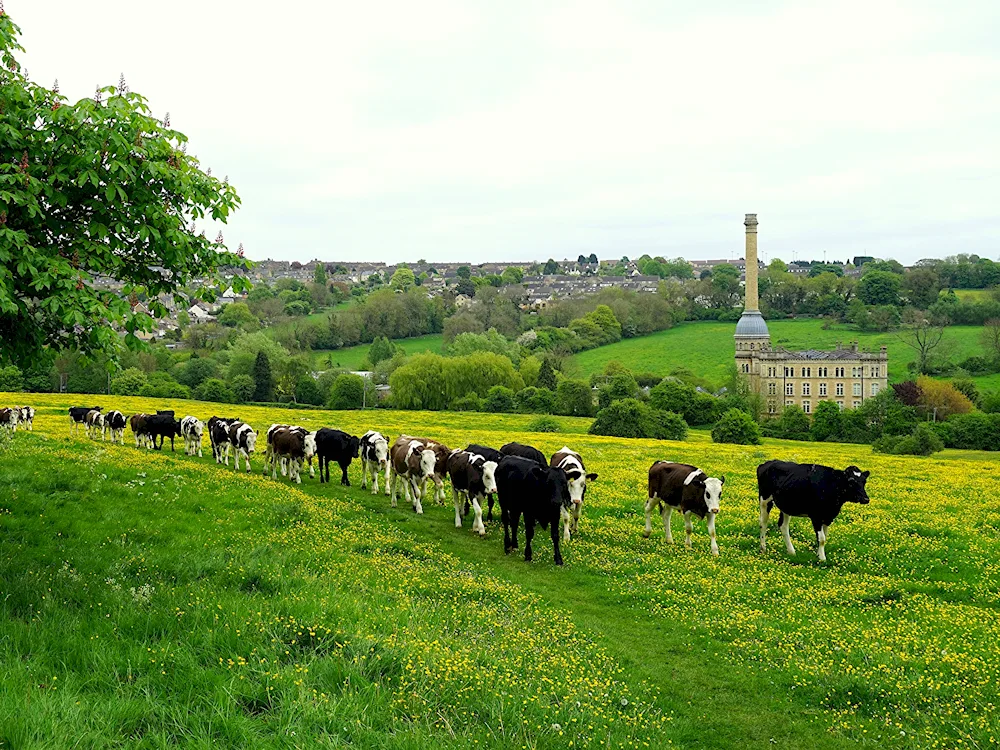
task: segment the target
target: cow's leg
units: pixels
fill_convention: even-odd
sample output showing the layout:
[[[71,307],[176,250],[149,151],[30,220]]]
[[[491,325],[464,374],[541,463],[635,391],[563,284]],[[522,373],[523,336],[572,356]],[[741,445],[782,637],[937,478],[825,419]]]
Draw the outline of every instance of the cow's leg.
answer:
[[[814,521],[814,528],[816,532],[817,542],[818,544],[817,553],[819,561],[824,562],[826,561],[825,546],[827,535],[827,526],[816,521]]]
[[[473,526],[473,531],[479,532],[480,536],[485,536],[486,532],[485,526],[483,522],[482,511],[482,507],[478,496],[472,496],[471,501],[475,516]]]
[[[386,465],[385,474],[385,491],[386,495],[390,495],[390,479],[392,472],[392,465],[390,460]]]
[[[249,473],[251,472],[251,466],[250,455],[248,452],[244,452],[244,457],[246,468],[246,472]]]
[[[786,546],[786,550],[789,555],[793,555],[796,553],[790,537],[790,531],[789,527],[790,517],[782,512],[779,516],[779,524]]]
[[[393,474],[391,481],[391,489],[390,493],[391,497],[391,507],[397,507],[397,497],[399,478],[398,474]],[[389,489],[389,485],[387,485],[387,489]]]
[[[361,460],[362,470],[362,474],[361,489],[367,489],[368,484],[369,463],[363,456]]]
[[[554,552],[554,563],[557,565],[563,565],[563,561],[560,549],[560,542],[557,524],[553,522],[550,529]]]
[[[566,542],[570,540],[571,516],[570,512],[564,507],[560,507],[560,519],[562,527],[563,538]]]
[[[580,503],[575,503],[572,510],[571,526],[570,530],[572,534],[577,534],[579,521],[582,513],[582,499]]]
[[[202,447],[202,440],[201,438],[197,438],[196,442],[197,446],[197,454],[199,458],[203,458]]]
[[[444,487],[444,482],[442,478],[434,474],[433,480],[436,487],[436,501],[438,505],[445,505],[446,491]]]
[[[342,470],[342,474],[341,485],[350,487],[350,483],[348,475],[348,470],[349,462],[347,463],[341,463],[340,466]]]
[[[297,485],[302,483],[301,477],[302,459],[292,459],[291,461],[290,470],[294,468],[294,480]]]
[[[509,530],[509,514],[507,509],[501,504],[501,522],[503,527],[504,539],[504,549],[506,555],[513,549],[511,542]]]
[[[274,459],[275,458],[273,454],[269,456],[265,454],[263,471],[263,475],[266,475],[267,473],[268,462],[270,462],[271,470],[271,476],[272,480],[277,480],[277,470],[276,472],[277,465]]]
[[[315,478],[315,471],[313,461],[314,457],[310,457],[308,460],[309,472],[310,478]]]
[[[693,524],[690,512],[684,512],[685,533],[685,545],[689,550],[692,546],[692,540]]]
[[[372,495],[378,495],[379,491],[379,474],[380,474],[378,466],[373,462],[371,462],[370,466],[372,486]]]
[[[281,465],[281,472],[282,476],[287,476],[288,470],[288,460],[283,456],[279,458]]]
[[[710,538],[711,551],[713,555],[718,555],[719,551],[717,543],[715,526],[716,514],[712,513],[708,513],[706,522],[708,534],[709,534]]]
[[[531,544],[534,534],[535,520],[533,516],[525,513],[525,547],[524,558],[526,562],[532,561],[532,551]],[[559,527],[557,519],[553,524],[557,530],[554,536],[558,544]]]
[[[486,520],[492,522],[493,518],[492,512],[494,504],[495,498],[493,493],[488,494],[488,511]]]
[[[665,535],[665,541],[672,544],[673,542],[671,527],[671,523],[673,507],[668,504],[664,503],[661,512]]]
[[[770,502],[762,496],[759,496],[760,510],[760,549],[762,552],[766,551],[766,536],[769,518]]]
[[[655,497],[650,496],[644,506],[645,520],[645,525],[643,534],[644,538],[649,538],[652,530],[651,522],[652,512],[655,502]]]
[[[520,522],[520,511],[513,510],[508,513],[509,522],[511,529],[511,549],[518,549],[517,533]]]
[[[462,528],[462,510],[463,498],[453,483],[452,487],[453,501],[455,513],[455,528]],[[475,523],[474,525],[474,531],[475,529]]]
[[[423,514],[422,506],[421,502],[422,498],[422,494],[418,492],[418,483],[415,479],[412,480],[413,498],[413,505],[414,509],[417,514]]]

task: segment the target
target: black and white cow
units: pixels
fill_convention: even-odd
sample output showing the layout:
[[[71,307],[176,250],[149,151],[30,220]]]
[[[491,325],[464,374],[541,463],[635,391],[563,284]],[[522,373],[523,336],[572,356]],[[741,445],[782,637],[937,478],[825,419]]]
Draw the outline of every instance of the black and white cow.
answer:
[[[173,411],[159,411],[155,414],[148,416],[145,423],[146,430],[155,450],[162,450],[163,445],[166,438],[171,439],[171,452],[175,451],[175,437],[181,436],[181,421],[175,418]],[[156,442],[159,437],[159,443]]]
[[[437,458],[435,451],[423,440],[404,435],[399,437],[390,448],[391,506],[396,507],[399,482],[402,481],[405,498],[411,502],[416,513],[422,515],[421,492],[421,484],[434,474]]]
[[[241,421],[237,418],[222,418],[214,416],[208,420],[207,425],[213,456],[219,464],[224,463],[228,466],[230,445],[229,438],[229,428],[230,424]]]
[[[500,448],[500,452],[504,455],[518,456],[535,461],[545,468],[549,465],[544,455],[536,448],[529,445],[513,442],[504,445]]]
[[[532,560],[531,543],[536,522],[544,529],[549,527],[554,549],[554,560],[557,565],[563,564],[559,546],[559,519],[563,508],[568,510],[572,503],[566,474],[563,470],[551,468],[531,459],[514,456],[506,456],[497,467],[495,474],[504,532],[504,549],[506,554],[517,547],[517,531],[521,515],[525,520],[525,561]]]
[[[648,477],[648,499],[645,505],[645,524],[644,537],[648,538],[652,534],[651,515],[654,508],[658,508],[663,520],[665,540],[672,544],[671,520],[673,509],[683,513],[686,533],[685,544],[689,549],[692,545],[692,515],[705,520],[711,543],[712,555],[719,555],[715,529],[715,519],[720,509],[720,503],[725,477],[717,478],[710,477],[703,471],[691,465],[657,461],[650,467]]]
[[[471,453],[482,456],[485,460],[494,462],[499,465],[499,462],[503,459],[504,454],[497,450],[486,446],[475,444],[470,444],[465,450]],[[491,492],[488,495],[488,510],[486,520],[491,522],[493,519],[492,512],[495,500],[495,493]],[[466,514],[469,508],[466,508]]]
[[[20,423],[24,424],[26,429],[33,432],[33,419],[35,415],[35,409],[30,406],[22,406],[20,409],[20,415],[19,419]]]
[[[362,489],[367,489],[369,474],[372,484],[372,494],[376,496],[379,492],[378,478],[381,474],[385,474],[385,494],[390,494],[389,445],[387,439],[377,431],[369,430],[360,438],[360,456],[362,464]]]
[[[866,491],[866,482],[870,474],[853,465],[841,470],[821,465],[776,461],[772,460],[758,466],[757,473],[760,510],[760,551],[766,551],[766,535],[769,512],[774,505],[780,510],[779,523],[788,554],[795,554],[789,531],[789,517],[810,517],[818,543],[818,560],[826,561],[825,548],[828,528],[837,517],[846,503],[868,504],[870,499]]]
[[[100,411],[102,407],[70,407],[68,412],[71,426],[71,432],[76,432],[82,425],[86,430],[87,426],[86,420],[88,412],[95,411]]]
[[[184,440],[186,455],[202,457],[202,443],[204,430],[204,426],[202,422],[194,416],[188,415],[181,420],[181,433]]]
[[[0,410],[0,427],[14,433],[16,430],[20,415],[19,409],[15,408],[4,408]]]
[[[482,456],[466,451],[454,450],[448,458],[448,470],[452,485],[456,528],[462,528],[462,519],[470,503],[475,513],[472,530],[483,536],[487,533],[483,522],[481,502],[487,494],[496,492],[495,472],[498,466],[497,462],[485,460]]]
[[[571,533],[576,535],[588,481],[596,481],[598,473],[587,473],[581,455],[565,446],[551,456],[550,467],[561,469],[566,472],[572,503],[572,507],[562,515],[564,541],[569,541]]]
[[[319,466],[320,483],[330,483],[329,466],[331,461],[336,462],[342,470],[341,485],[350,486],[348,474],[348,469],[353,459],[359,457],[360,445],[360,439],[339,430],[328,428],[322,428],[315,432],[315,450]]]
[[[228,424],[228,431],[229,445],[234,449],[234,471],[239,471],[241,455],[245,460],[246,473],[251,473],[250,456],[255,452],[256,433],[251,426],[238,420]],[[227,446],[226,455],[226,464],[228,465],[229,452]]]
[[[124,433],[127,422],[126,418],[122,412],[118,410],[112,410],[105,416],[105,424],[110,433],[111,442],[124,445]]]
[[[106,428],[104,414],[98,409],[92,409],[86,414],[85,423],[87,434],[91,439],[96,439],[96,433],[100,431],[101,440],[104,441]]]

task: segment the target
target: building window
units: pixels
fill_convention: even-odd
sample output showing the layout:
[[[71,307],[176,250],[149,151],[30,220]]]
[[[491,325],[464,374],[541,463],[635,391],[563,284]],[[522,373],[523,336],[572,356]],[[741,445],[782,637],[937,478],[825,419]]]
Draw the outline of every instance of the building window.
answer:
[[[803,412],[807,414],[811,413],[811,402],[805,399],[802,403],[802,408]]]
[[[840,410],[843,411],[844,407],[844,401],[842,400],[837,400],[837,404]]]
[[[777,377],[777,368],[775,367],[769,367],[768,370],[768,377]]]
[[[777,392],[776,383],[772,382],[768,384],[768,394],[771,395],[776,395]]]
[[[775,401],[769,401],[768,404],[768,413],[770,414],[774,414],[777,412],[776,403]]]
[[[871,396],[875,396],[878,394],[879,390],[879,384],[875,382],[874,381],[871,385]]]
[[[787,367],[784,367],[784,375],[786,378],[789,377],[794,377],[794,368],[785,366]]]
[[[785,404],[786,407],[795,405],[793,400],[787,400],[786,399]]]
[[[844,384],[842,383],[837,383],[836,386],[836,395],[839,396],[843,396],[844,394]]]
[[[862,396],[862,385],[859,383],[853,383],[853,396]]]
[[[811,377],[811,368],[809,367],[803,367],[802,370],[802,377],[807,377],[805,378]]]
[[[835,377],[844,377],[845,375],[845,368],[843,367],[835,367]]]
[[[856,409],[860,406],[861,402],[857,400],[853,400],[855,401],[852,401],[853,408]]]
[[[794,383],[786,383],[785,388],[785,395],[788,396],[794,395]]]
[[[827,383],[819,383],[819,396],[823,397],[827,396]]]
[[[811,395],[810,390],[810,382],[802,382],[802,395],[807,396]]]
[[[818,377],[828,377],[828,368],[826,367],[822,367],[818,368]]]
[[[750,350],[754,350],[754,342],[751,342],[749,345]]]
[[[749,373],[750,371],[750,367],[749,363],[743,363],[742,368],[743,366],[743,372],[745,373]]]
[[[874,365],[871,369],[871,377],[879,377],[879,367]]]

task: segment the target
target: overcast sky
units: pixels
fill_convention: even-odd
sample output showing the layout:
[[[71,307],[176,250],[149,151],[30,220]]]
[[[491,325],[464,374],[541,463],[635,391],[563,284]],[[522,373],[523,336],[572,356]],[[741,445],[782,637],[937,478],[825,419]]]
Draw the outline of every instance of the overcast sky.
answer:
[[[389,2],[210,0],[5,0],[6,10],[23,29],[24,61],[33,79],[49,86],[54,78],[73,101],[125,75],[128,85],[190,137],[190,152],[235,184],[244,202],[224,234],[232,247],[242,240],[250,258],[349,260],[528,260],[596,253],[603,258],[648,254],[702,258],[742,256],[744,212],[758,212],[763,257],[839,258],[866,253],[906,261],[965,252],[1000,258],[1000,1],[864,2],[580,2],[436,0]]]

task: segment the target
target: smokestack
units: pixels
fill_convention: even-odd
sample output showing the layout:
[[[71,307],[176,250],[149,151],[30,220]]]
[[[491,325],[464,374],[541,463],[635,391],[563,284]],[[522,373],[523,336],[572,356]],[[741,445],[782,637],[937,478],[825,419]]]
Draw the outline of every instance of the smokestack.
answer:
[[[758,222],[755,214],[747,213],[745,217],[746,236],[745,243],[745,311],[759,311],[758,290],[758,266],[757,243],[757,230]]]

